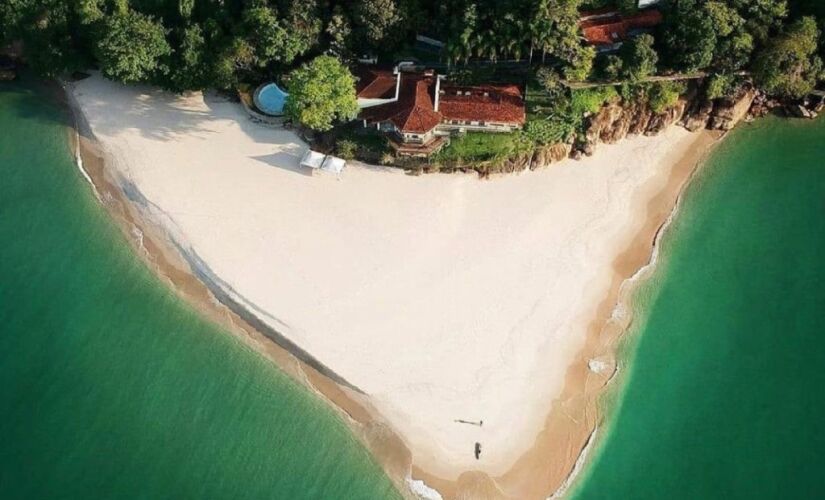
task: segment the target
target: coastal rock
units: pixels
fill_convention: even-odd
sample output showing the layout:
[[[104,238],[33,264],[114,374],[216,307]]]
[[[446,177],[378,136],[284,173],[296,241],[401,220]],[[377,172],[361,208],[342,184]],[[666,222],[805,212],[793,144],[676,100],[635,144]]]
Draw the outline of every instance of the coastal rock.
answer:
[[[602,131],[601,136],[602,142],[613,144],[626,137],[635,118],[638,112],[638,106],[623,107],[621,115]]]
[[[535,151],[530,161],[529,168],[533,170],[547,166],[554,162],[557,162],[567,158],[570,152],[572,145],[567,143],[559,143],[556,144],[538,147]]]
[[[628,129],[627,135],[639,135],[644,133],[647,129],[653,113],[647,105],[644,106],[636,107]]]
[[[791,116],[801,118],[812,119],[817,116],[816,112],[810,110],[805,106],[801,104],[794,105],[788,105],[786,108],[787,113]]]
[[[755,89],[752,88],[742,91],[738,97],[718,101],[712,113],[709,124],[709,128],[727,131],[733,129],[738,122],[742,120],[750,109],[753,102],[757,94]]]
[[[683,127],[692,132],[707,127],[710,116],[714,106],[713,101],[705,99],[701,99],[694,102],[683,119]]]
[[[585,139],[587,144],[592,146],[600,142],[607,142],[612,138],[611,129],[613,125],[622,115],[624,110],[620,104],[616,103],[611,103],[603,107],[595,114],[590,117],[585,133]]]
[[[652,135],[656,135],[674,123],[682,117],[685,111],[687,104],[687,100],[679,99],[676,104],[664,110],[662,113],[654,114],[650,117],[649,121],[644,133],[649,136]]]

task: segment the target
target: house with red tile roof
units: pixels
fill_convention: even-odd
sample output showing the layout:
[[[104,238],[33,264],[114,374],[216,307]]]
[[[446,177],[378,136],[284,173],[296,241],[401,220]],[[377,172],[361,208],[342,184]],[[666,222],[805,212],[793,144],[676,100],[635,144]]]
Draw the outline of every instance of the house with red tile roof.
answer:
[[[643,10],[631,15],[624,15],[614,9],[601,9],[593,11],[582,12],[579,21],[580,28],[585,39],[588,43],[596,47],[598,52],[606,52],[617,50],[625,40],[636,35],[650,30],[662,22],[662,13],[656,9]]]
[[[390,135],[390,144],[400,156],[428,156],[449,142],[449,134],[470,130],[490,132],[509,132],[522,127],[526,117],[523,94],[517,85],[506,85],[459,86],[452,84],[432,71],[417,72],[393,71],[370,69],[359,79],[356,90],[361,110],[359,117],[364,126],[373,126]],[[390,83],[394,77],[396,84],[394,90]]]

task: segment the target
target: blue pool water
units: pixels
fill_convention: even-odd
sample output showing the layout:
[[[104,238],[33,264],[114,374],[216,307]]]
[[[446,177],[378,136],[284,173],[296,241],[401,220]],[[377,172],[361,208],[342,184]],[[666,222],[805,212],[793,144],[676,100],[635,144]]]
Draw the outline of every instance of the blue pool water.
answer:
[[[286,98],[288,94],[281,89],[274,83],[270,83],[264,85],[257,90],[254,97],[255,105],[262,111],[267,114],[276,116],[283,114],[283,109]]]

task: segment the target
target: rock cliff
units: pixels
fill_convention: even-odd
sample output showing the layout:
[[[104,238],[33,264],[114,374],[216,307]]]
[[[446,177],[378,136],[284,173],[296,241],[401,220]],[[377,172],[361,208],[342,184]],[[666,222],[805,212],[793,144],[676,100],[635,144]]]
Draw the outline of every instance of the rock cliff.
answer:
[[[695,131],[704,128],[729,131],[740,121],[746,117],[759,92],[749,86],[731,98],[711,100],[701,97],[697,89],[693,87],[673,105],[659,112],[655,112],[645,103],[610,102],[586,120],[583,137],[570,152],[570,157],[577,159],[584,155],[592,154],[598,143],[615,143],[629,136],[642,134],[647,135],[656,135],[672,125],[677,123],[691,131]]]

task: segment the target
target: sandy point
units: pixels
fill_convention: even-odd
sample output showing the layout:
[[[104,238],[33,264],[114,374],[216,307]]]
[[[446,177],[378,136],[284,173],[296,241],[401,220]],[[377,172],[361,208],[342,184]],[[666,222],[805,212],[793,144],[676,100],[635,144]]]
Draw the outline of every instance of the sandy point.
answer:
[[[340,176],[310,175],[297,164],[307,146],[289,131],[264,127],[250,122],[238,104],[207,94],[174,95],[154,89],[116,84],[96,75],[69,86],[70,99],[106,160],[105,171],[140,219],[161,229],[190,272],[209,285],[211,294],[310,368],[312,385],[341,408],[354,399],[361,404],[344,409],[353,421],[381,429],[366,440],[391,473],[421,479],[447,497],[472,492],[477,497],[541,498],[551,495],[571,472],[598,419],[595,396],[613,371],[612,344],[620,327],[609,321],[623,282],[649,259],[654,235],[671,210],[680,190],[714,137],[673,127],[656,137],[640,137],[601,147],[592,158],[555,164],[543,170],[482,180],[471,174],[410,176],[398,170],[354,164]],[[412,467],[401,457],[410,451]]]

